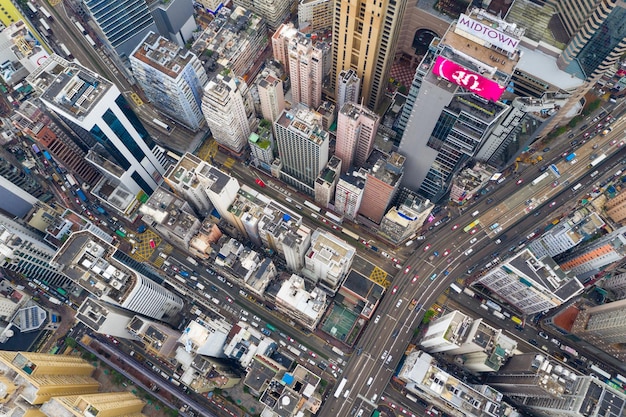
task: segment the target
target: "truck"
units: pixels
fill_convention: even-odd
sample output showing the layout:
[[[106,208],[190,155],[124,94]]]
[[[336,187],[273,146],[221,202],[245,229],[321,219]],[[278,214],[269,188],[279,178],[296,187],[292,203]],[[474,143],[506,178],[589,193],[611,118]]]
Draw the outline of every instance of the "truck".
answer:
[[[104,215],[108,215],[107,211],[103,208],[100,206],[96,206],[96,211],[101,214]]]
[[[196,288],[200,290],[204,290],[205,288],[205,286],[204,285],[200,283],[196,283]]]
[[[88,201],[86,196],[82,190],[83,189],[77,188],[76,190],[76,194],[81,201],[86,202]]]
[[[190,256],[185,259],[191,264],[195,266],[198,266],[198,262],[192,257]]]
[[[54,297],[49,297],[49,301],[54,304],[59,305],[63,304],[62,303],[60,300]]]
[[[575,157],[576,159],[576,155],[575,153],[571,153],[569,154],[565,157],[565,161],[569,162],[573,160]]]
[[[501,312],[497,311],[493,311],[492,315],[493,314],[496,318],[497,317],[501,319],[505,319],[504,313],[503,315]]]

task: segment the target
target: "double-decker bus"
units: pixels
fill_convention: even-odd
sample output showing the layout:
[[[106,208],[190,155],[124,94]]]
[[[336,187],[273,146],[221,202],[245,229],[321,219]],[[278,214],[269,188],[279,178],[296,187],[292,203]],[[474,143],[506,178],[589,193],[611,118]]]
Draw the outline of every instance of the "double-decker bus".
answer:
[[[463,230],[466,234],[468,232],[471,230],[480,223],[478,219],[476,220],[475,220],[465,227]]]
[[[607,156],[606,154],[602,154],[596,158],[589,164],[589,168],[592,168],[596,166],[600,163],[605,159],[607,158]]]
[[[544,173],[531,182],[531,185],[536,185],[540,182],[547,178],[549,175],[549,173],[548,172],[544,172]]]

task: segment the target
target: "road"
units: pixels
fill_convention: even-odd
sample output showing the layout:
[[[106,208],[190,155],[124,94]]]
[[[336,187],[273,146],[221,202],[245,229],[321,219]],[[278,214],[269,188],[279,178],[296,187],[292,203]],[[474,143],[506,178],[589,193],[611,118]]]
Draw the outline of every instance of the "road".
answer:
[[[319,415],[323,416],[350,415],[351,410],[364,408],[364,415],[370,415],[377,405],[374,396],[379,397],[384,390],[413,335],[413,331],[423,317],[424,307],[432,305],[441,293],[470,267],[480,267],[520,238],[536,231],[538,220],[542,223],[550,218],[529,215],[532,211],[556,201],[554,211],[566,204],[572,204],[570,184],[554,187],[549,182],[531,185],[532,180],[538,176],[539,167],[530,167],[521,173],[522,184],[517,184],[512,178],[497,186],[472,208],[431,232],[410,257],[393,281],[395,291],[390,291],[384,296],[378,311],[381,317],[378,323],[371,322],[362,336],[363,341],[361,355],[354,355],[348,363],[343,375],[348,381],[345,392],[337,398],[330,395]],[[594,144],[607,152],[617,153],[619,143],[610,144],[615,140],[621,140],[624,121],[619,119],[613,126],[613,131],[605,137],[599,136],[575,150],[580,161],[573,165],[559,160],[559,152],[572,145],[557,146],[546,155],[544,163],[556,162],[561,176],[567,176],[572,184],[588,171],[588,155],[592,153]],[[506,235],[498,246],[495,242],[497,234],[489,231],[488,226],[496,222],[500,223],[504,230],[499,236]],[[463,233],[463,228],[477,218],[482,220],[475,235]],[[613,156],[594,169],[613,167],[619,156]],[[416,299],[417,305],[414,311],[408,309],[412,299]],[[525,202],[529,199],[534,199],[534,207],[529,210]],[[471,247],[475,250],[469,257],[461,253]],[[495,205],[487,205],[487,197],[501,203]],[[479,213],[478,217],[471,216],[477,209]],[[370,385],[366,384],[370,377],[374,379]],[[475,236],[477,242],[469,244]]]

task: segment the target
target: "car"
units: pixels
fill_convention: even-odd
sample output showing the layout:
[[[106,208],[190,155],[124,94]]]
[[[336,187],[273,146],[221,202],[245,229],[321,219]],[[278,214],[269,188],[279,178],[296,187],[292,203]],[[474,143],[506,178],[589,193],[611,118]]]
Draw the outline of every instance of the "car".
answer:
[[[477,231],[477,229],[475,228],[473,229],[471,229],[470,232],[471,235],[475,234]]]
[[[517,182],[516,180],[516,184],[519,185],[523,183],[523,179],[521,177]]]
[[[414,283],[419,279],[419,275],[415,275],[412,280],[412,283]]]
[[[550,203],[549,206],[550,207],[554,207],[556,205],[556,201],[554,201]]]
[[[469,243],[472,244],[474,244],[477,240],[477,238],[475,237],[471,239]]]
[[[456,225],[452,226],[451,230],[456,230],[459,226],[459,224],[454,224]]]
[[[581,126],[580,131],[581,131],[585,130],[588,126],[588,124],[585,124]]]
[[[556,180],[552,183],[552,187],[554,188],[558,186],[559,184],[559,182],[560,181]]]
[[[394,286],[392,290],[392,294],[395,294],[397,292],[398,288],[397,284],[396,286]]]
[[[615,145],[617,142],[617,140],[615,139],[611,141],[610,144],[611,145]]]
[[[336,225],[332,225],[332,228],[336,230],[338,230],[338,227]]]
[[[436,279],[437,275],[437,273],[433,273],[430,278],[430,280],[432,280]]]
[[[562,346],[561,345],[560,341],[554,338],[553,337],[550,341],[554,344],[558,346]]]
[[[433,254],[436,258],[437,257],[439,256],[439,252],[438,251],[434,251]]]
[[[227,301],[230,303],[233,303],[233,299],[229,297],[227,297]]]
[[[491,204],[494,200],[493,198],[489,198],[486,200],[486,204]]]
[[[572,159],[574,160],[570,161],[570,164],[574,165],[575,164],[579,161],[576,159]]]
[[[404,271],[405,275],[406,274],[410,271],[411,267],[409,266],[407,266]]]
[[[450,254],[450,252],[447,248],[443,253],[442,256],[446,256]]]
[[[377,324],[378,323],[380,319],[380,315],[378,315],[375,317],[374,324]]]
[[[578,141],[576,140],[574,140],[570,142],[571,147],[572,146],[576,146],[578,143]]]
[[[431,246],[432,245],[428,244],[424,247],[423,251],[425,252],[429,250]]]
[[[545,333],[542,331],[541,330],[538,334],[538,336],[546,340],[550,339],[549,338],[549,336]]]
[[[312,357],[315,358],[318,356],[312,351],[311,351],[309,352]]]
[[[586,132],[583,136],[584,138],[588,138],[590,136],[590,132]]]
[[[440,220],[434,223],[435,228],[436,227],[442,224],[442,221]]]
[[[541,213],[541,211],[534,211],[536,212],[532,215],[536,217],[540,215]]]
[[[568,135],[568,139],[570,139],[574,137],[575,135],[576,134],[572,133]]]
[[[530,338],[529,343],[534,346],[538,346],[538,344],[537,340],[533,339],[531,339]]]

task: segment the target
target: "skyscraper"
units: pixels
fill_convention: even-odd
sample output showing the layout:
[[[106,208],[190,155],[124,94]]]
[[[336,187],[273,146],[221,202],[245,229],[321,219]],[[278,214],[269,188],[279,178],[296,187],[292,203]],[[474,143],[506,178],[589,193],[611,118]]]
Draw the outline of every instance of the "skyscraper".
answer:
[[[290,111],[285,110],[274,124],[275,138],[278,146],[280,162],[282,165],[281,178],[296,188],[310,195],[314,195],[314,183],[322,168],[327,164],[329,156],[329,134],[322,129],[321,115],[302,106],[298,106]]]
[[[375,151],[370,155],[368,162],[369,169],[359,169],[359,175],[365,178],[365,186],[362,200],[368,203],[360,205],[359,214],[380,225],[381,221],[398,190],[404,174],[405,157],[399,154],[394,152],[388,155]]]
[[[202,102],[202,111],[209,127],[216,141],[222,146],[239,155],[243,152],[249,136],[256,124],[256,120],[252,96],[245,81],[238,77],[231,77],[220,74],[206,85]]]
[[[85,0],[84,2],[90,12],[92,17],[104,35],[107,41],[120,57],[128,57],[146,35],[150,31],[157,32],[157,28],[147,4],[145,0]]]
[[[336,108],[341,109],[346,102],[360,103],[359,98],[361,81],[354,70],[351,69],[347,70],[342,70],[339,74],[337,84],[337,96],[336,101],[337,105]]]
[[[282,64],[286,72],[289,73],[289,41],[296,36],[298,32],[293,23],[284,23],[278,27],[272,36],[271,40],[272,46],[272,50],[274,59]]]
[[[97,144],[88,152],[86,159],[98,168],[105,178],[107,191],[102,190],[103,182],[92,189],[92,193],[100,192],[100,196],[107,199],[108,204],[123,212],[135,201],[134,197],[141,192],[150,195],[162,180],[166,162],[161,148],[156,145],[116,85],[86,68],[53,55],[28,77],[29,83],[41,94],[40,99],[51,110],[63,118],[79,136],[87,136]]]
[[[277,120],[278,117],[285,108],[285,101],[282,80],[273,75],[268,72],[267,74],[262,74],[259,81],[257,81],[258,91],[261,107],[262,117],[272,123]]]
[[[321,104],[322,90],[323,68],[323,53],[313,44],[312,39],[299,32],[289,40],[288,48],[289,70],[291,81],[291,87],[293,104],[302,103],[312,109],[316,109]]]
[[[362,202],[365,185],[365,179],[357,175],[342,174],[336,185],[334,211],[343,216],[349,220],[354,221],[358,213]]]
[[[360,95],[369,109],[376,110],[385,94],[396,45],[407,2],[406,0],[383,0],[376,2],[365,0],[335,1],[333,32],[333,62],[330,81],[332,89],[336,91],[339,73],[344,70],[353,69],[362,81],[361,86],[362,90]]]
[[[339,111],[336,135],[336,142],[335,155],[342,160],[342,172],[347,172],[354,166],[358,168],[364,164],[372,151],[380,119],[377,114],[369,110],[362,105],[347,101]]]
[[[191,52],[151,31],[130,55],[130,62],[133,75],[152,104],[160,111],[192,130],[198,130],[204,123],[204,117],[201,110],[203,86],[208,82],[207,75],[201,61]]]
[[[587,335],[591,335],[601,339],[605,342],[611,344],[622,344],[626,343],[626,321],[623,320],[626,313],[626,299],[610,302],[602,305],[586,308],[580,311],[572,328],[572,332],[584,339]]]

